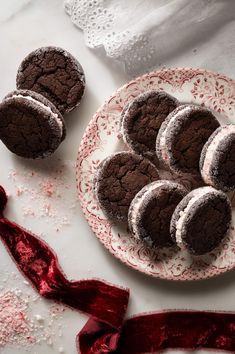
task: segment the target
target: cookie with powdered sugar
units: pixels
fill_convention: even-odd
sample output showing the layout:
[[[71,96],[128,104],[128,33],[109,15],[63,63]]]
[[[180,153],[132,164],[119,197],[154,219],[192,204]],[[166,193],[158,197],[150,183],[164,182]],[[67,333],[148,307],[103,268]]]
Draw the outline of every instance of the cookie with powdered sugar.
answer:
[[[97,199],[101,207],[107,216],[111,219],[119,221],[127,222],[128,211],[131,201],[139,191],[141,189],[147,184],[159,179],[158,169],[147,159],[141,156],[131,152],[122,151],[111,155],[102,161],[98,168],[98,170],[94,179],[94,188]]]
[[[186,174],[199,175],[200,173],[199,165],[200,155],[203,147],[209,137],[220,125],[216,118],[208,108],[193,105],[189,104],[180,106],[170,113],[166,120],[162,124],[157,137],[156,144],[156,151],[159,159],[171,170],[179,174]]]
[[[20,65],[17,74],[16,83],[18,89],[28,89],[36,92],[42,95],[52,102],[62,114],[67,113],[71,111],[78,106],[84,93],[85,85],[85,75],[82,67],[78,60],[67,51],[58,47],[49,46],[39,48],[27,55]]]
[[[235,188],[235,125],[231,124],[218,128],[210,137],[208,141],[204,146],[201,155],[200,161],[200,165],[201,175],[205,183],[214,187],[225,191],[234,190]]]
[[[162,123],[165,120],[169,113],[173,111],[179,104],[178,100],[165,92],[161,91],[152,90],[141,94],[137,97],[123,109],[121,116],[121,132],[124,142],[135,152],[149,158],[154,161],[156,160],[156,154],[155,147],[157,134]]]
[[[187,193],[186,189],[180,184],[165,180],[152,182],[141,189],[132,201],[129,209],[128,218],[129,229],[134,237],[143,241],[150,247],[162,248],[163,247],[172,247],[175,243],[170,234],[170,223],[172,215],[176,207],[182,199]]]
[[[176,242],[180,247],[184,246],[192,255],[202,255],[211,251],[220,244],[227,234],[229,230],[232,216],[231,205],[229,200],[226,194],[209,186],[205,186],[194,190],[184,197],[175,210],[172,216],[170,228],[171,236],[174,242]]]
[[[29,90],[15,90],[6,96],[0,105],[0,138],[2,141],[10,151],[24,158],[44,158],[54,153],[64,139],[66,134],[65,126],[63,118],[61,114],[51,102],[41,95]]]

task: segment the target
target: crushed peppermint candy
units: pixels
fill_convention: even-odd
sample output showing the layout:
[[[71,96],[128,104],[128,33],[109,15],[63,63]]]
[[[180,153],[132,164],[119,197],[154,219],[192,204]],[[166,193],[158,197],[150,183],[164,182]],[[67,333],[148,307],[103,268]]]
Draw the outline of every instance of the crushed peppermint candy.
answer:
[[[21,209],[24,218],[42,218],[50,220],[50,222],[54,227],[55,231],[58,232],[64,227],[71,224],[72,219],[76,214],[77,201],[76,184],[74,176],[75,165],[70,161],[64,162],[62,163],[59,159],[52,164],[48,162],[43,162],[43,168],[36,170],[37,166],[32,171],[32,167],[26,166],[18,170],[16,169],[11,169],[8,176],[9,179],[12,183],[15,190],[15,194],[19,199],[20,197],[23,204]]]
[[[57,348],[58,353],[64,353],[64,349],[58,341],[62,337],[64,328],[62,320],[61,313],[65,311],[65,306],[52,304],[47,311],[43,311],[43,315],[37,312],[34,316],[32,310],[32,304],[36,302],[39,304],[42,299],[37,294],[36,296],[16,288],[16,289],[9,288],[8,290],[2,289],[0,292],[0,353],[3,348],[10,346],[17,348],[24,348],[26,352],[31,352],[37,344],[45,343],[47,345],[55,347],[60,344]]]
[[[35,338],[33,334],[33,323],[29,319],[27,315],[28,306],[28,300],[21,297],[21,292],[17,291],[8,290],[0,294],[0,347],[4,347],[7,344],[29,345],[30,344],[35,343]]]

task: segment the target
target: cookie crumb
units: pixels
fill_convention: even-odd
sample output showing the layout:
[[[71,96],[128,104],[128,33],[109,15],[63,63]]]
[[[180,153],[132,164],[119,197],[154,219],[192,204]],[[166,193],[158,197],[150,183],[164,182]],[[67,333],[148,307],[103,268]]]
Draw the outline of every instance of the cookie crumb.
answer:
[[[44,322],[44,318],[39,314],[36,314],[35,317],[38,322]]]

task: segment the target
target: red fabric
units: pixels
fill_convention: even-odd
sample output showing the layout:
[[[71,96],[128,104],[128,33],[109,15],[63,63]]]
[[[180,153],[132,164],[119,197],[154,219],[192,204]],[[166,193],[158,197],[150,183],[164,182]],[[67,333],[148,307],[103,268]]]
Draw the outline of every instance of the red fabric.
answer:
[[[6,247],[22,273],[27,277],[42,296],[60,302],[92,316],[88,321],[77,337],[77,344],[81,354],[101,354],[105,353],[126,354],[151,353],[161,351],[168,348],[179,348],[192,349],[203,348],[218,349],[235,352],[235,314],[224,313],[180,311],[174,312],[165,312],[139,316],[124,321],[130,291],[96,280],[69,281],[64,275],[58,264],[56,256],[47,244],[40,239],[4,217],[3,211],[7,202],[7,197],[4,189],[0,186],[0,236]]]
[[[39,293],[43,296],[63,303],[78,310],[89,314],[116,329],[121,327],[128,303],[129,295],[129,291],[124,289],[112,286],[101,281],[95,280],[70,281],[66,279],[58,264],[57,258],[48,245],[37,237],[33,235],[16,224],[11,222],[3,216],[3,211],[7,201],[7,197],[4,189],[0,186],[0,236],[16,263],[18,267],[23,273],[32,283]]]
[[[97,327],[95,322],[90,319],[79,334],[77,338],[82,354],[107,353],[111,351],[101,351],[102,346],[105,345],[106,339],[110,340],[110,336],[113,335],[112,339],[117,347],[115,354],[131,354],[158,353],[168,349],[181,349],[194,350],[201,349],[222,350],[235,353],[235,314],[198,311],[174,311],[170,312],[164,312],[138,316],[132,318],[125,321],[119,337],[114,335],[107,326]]]
[[[122,354],[132,354],[161,351],[170,348],[178,348],[194,350],[204,348],[219,350],[226,350],[235,353],[235,314],[223,313],[192,311],[173,311],[171,312],[163,312],[140,316],[129,319],[125,322],[119,344],[119,350],[115,353]]]

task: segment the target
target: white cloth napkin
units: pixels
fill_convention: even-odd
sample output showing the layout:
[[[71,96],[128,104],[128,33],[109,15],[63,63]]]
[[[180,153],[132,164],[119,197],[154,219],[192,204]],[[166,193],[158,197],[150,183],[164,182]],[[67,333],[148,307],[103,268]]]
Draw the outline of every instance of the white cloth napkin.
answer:
[[[131,77],[153,69],[165,66],[188,66],[203,67],[222,72],[235,78],[235,0],[112,0],[65,0],[65,10],[71,17],[72,22],[84,31],[85,41],[89,48],[104,47],[107,55],[123,63],[126,71]]]

